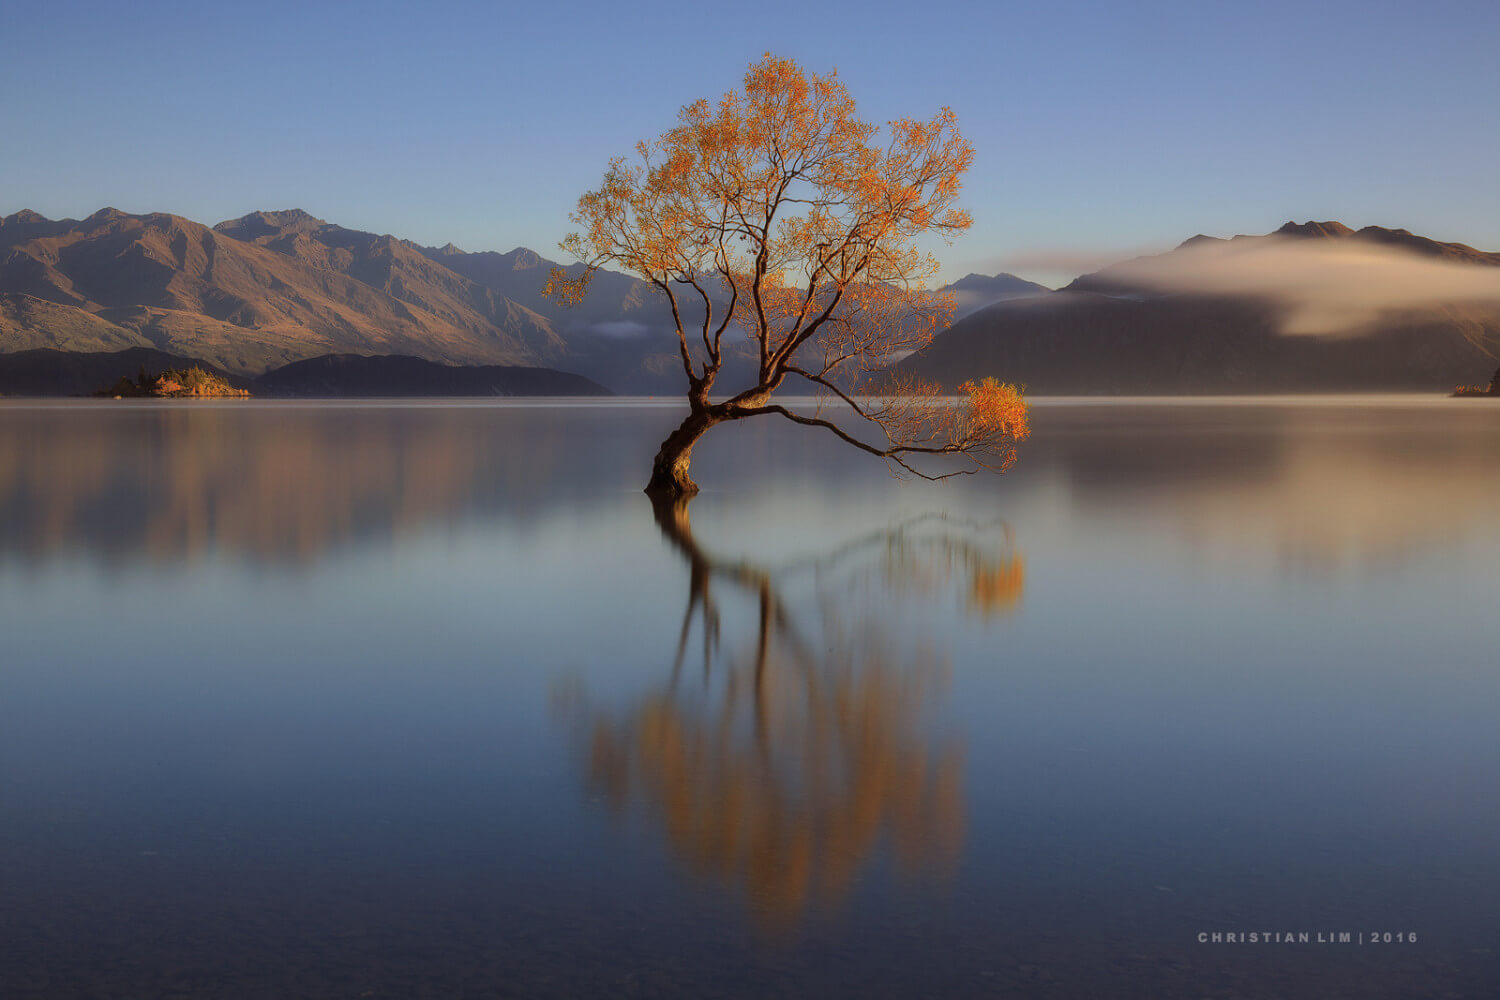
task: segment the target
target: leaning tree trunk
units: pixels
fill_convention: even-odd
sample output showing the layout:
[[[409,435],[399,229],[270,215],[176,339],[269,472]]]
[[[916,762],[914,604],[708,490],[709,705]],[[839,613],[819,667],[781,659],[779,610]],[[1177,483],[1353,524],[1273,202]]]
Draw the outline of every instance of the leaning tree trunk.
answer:
[[[646,493],[654,497],[686,497],[697,493],[699,488],[688,475],[693,447],[705,432],[721,420],[696,406],[678,427],[662,443],[653,461],[651,477],[645,489]]]

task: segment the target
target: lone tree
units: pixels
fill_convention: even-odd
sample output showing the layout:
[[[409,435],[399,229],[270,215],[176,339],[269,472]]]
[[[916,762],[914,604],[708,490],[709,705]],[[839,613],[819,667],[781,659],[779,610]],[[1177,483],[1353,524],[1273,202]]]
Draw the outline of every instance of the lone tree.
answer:
[[[612,160],[600,187],[583,195],[571,220],[581,228],[560,245],[585,265],[575,278],[554,269],[548,290],[563,301],[578,301],[596,268],[615,267],[648,281],[670,302],[687,389],[688,415],[657,451],[646,493],[676,498],[698,492],[688,470],[694,446],[709,429],[723,422],[769,414],[830,431],[849,444],[887,460],[896,471],[933,479],[1009,466],[1028,431],[1025,401],[1018,390],[989,378],[961,385],[962,401],[949,400],[936,385],[895,380],[886,366],[927,345],[953,312],[949,298],[925,290],[939,264],[914,244],[924,235],[950,239],[971,225],[969,214],[953,206],[974,153],[947,108],[928,121],[892,121],[882,145],[877,127],[856,118],[854,101],[835,74],[819,76],[769,54],[748,69],[742,90],[684,106],[677,127],[637,147],[638,161]],[[758,361],[753,383],[717,401],[711,397],[727,354],[742,346]],[[812,416],[770,401],[792,375],[821,396]],[[941,472],[918,465],[929,456],[963,456],[965,468]]]

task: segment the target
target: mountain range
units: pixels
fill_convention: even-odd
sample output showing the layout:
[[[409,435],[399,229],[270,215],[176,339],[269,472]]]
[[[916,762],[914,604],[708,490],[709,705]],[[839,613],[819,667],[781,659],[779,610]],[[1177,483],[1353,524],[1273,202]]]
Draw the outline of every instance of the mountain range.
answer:
[[[52,220],[26,210],[0,220],[0,354],[40,349],[101,353],[141,347],[201,362],[240,378],[254,378],[291,363],[332,355],[401,355],[446,365],[542,368],[577,373],[616,392],[648,394],[680,392],[681,374],[669,309],[645,282],[614,272],[597,272],[582,305],[562,308],[543,293],[553,263],[530,249],[469,253],[341,227],[297,209],[253,213],[210,227],[164,212],[134,216],[108,207],[82,220]],[[1492,370],[1499,322],[1493,310],[1459,306],[1385,322],[1355,338],[1299,337],[1282,334],[1279,306],[1263,296],[1185,292],[1142,286],[1125,264],[1081,277],[1058,292],[1010,275],[970,275],[952,284],[957,320],[925,353],[902,362],[902,368],[948,385],[986,373],[1026,384],[1035,392],[1203,392],[1357,388],[1447,388]],[[1161,259],[1198,252],[1206,246],[1272,239],[1378,246],[1485,269],[1500,264],[1500,255],[1373,226],[1359,231],[1331,222],[1288,225],[1268,237],[1193,238]]]
[[[676,392],[681,375],[670,311],[647,283],[615,272],[596,272],[583,304],[561,307],[543,293],[553,263],[531,250],[467,253],[450,244],[439,248],[334,225],[298,209],[256,212],[209,227],[166,213],[132,215],[107,207],[82,220],[51,220],[28,210],[0,219],[0,353],[48,348],[97,353],[140,347],[195,359],[238,376],[254,377],[293,361],[335,354],[408,355],[448,364],[550,367],[580,374],[624,393]],[[954,285],[964,302],[977,305],[1041,287],[1009,276],[971,276]]]
[[[1044,394],[1164,394],[1332,391],[1447,390],[1491,372],[1500,353],[1500,271],[1500,255],[1382,227],[1354,230],[1337,222],[1288,223],[1274,233],[1223,240],[1199,234],[1166,254],[1118,264],[1080,277],[1057,291],[1000,301],[958,319],[921,354],[901,361],[896,370],[940,383],[949,390],[977,374],[991,374]],[[1289,333],[1289,317],[1302,295],[1301,309],[1311,309],[1322,285],[1348,280],[1338,268],[1351,254],[1362,254],[1398,277],[1425,261],[1453,266],[1443,276],[1486,280],[1489,298],[1389,310],[1356,327],[1322,335]],[[1356,285],[1345,293],[1354,301],[1390,299],[1388,288]],[[1269,260],[1281,261],[1273,279],[1255,273]],[[1296,273],[1303,262],[1323,267],[1325,274]],[[1175,287],[1146,279],[1163,276],[1178,280]]]
[[[201,359],[235,373],[254,375],[286,362],[329,353],[412,354],[455,364],[541,364],[566,356],[568,348],[543,317],[432,262],[404,241],[331,227],[301,212],[257,213],[210,228],[172,214],[133,215],[106,208],[82,220],[53,221],[25,211],[0,221],[0,343],[7,351],[48,347],[91,351],[143,346]]]

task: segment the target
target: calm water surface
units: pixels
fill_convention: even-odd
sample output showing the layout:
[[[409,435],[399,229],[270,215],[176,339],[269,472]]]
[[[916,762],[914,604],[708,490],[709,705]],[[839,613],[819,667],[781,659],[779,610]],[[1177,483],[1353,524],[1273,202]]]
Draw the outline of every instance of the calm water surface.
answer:
[[[760,420],[714,430],[693,470],[706,490],[685,510],[654,511],[638,487],[675,410],[657,405],[0,403],[0,995],[7,997],[1307,997],[1494,996],[1500,989],[1500,728],[1500,408],[1481,400],[1395,399],[1044,403],[1014,471],[938,484],[894,482],[879,463],[805,430]],[[1199,934],[1310,934],[1308,943],[1200,943]]]

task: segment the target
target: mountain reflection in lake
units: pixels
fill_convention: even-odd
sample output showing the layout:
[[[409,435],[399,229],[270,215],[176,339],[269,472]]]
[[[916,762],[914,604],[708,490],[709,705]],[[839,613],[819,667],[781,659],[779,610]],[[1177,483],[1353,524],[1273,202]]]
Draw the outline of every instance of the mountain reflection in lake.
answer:
[[[678,413],[655,403],[0,403],[0,977],[0,996],[30,998],[114,996],[1264,996],[1489,996],[1500,976],[1496,954],[1500,749],[1495,737],[1500,409],[1480,401],[1391,399],[1043,403],[1014,471],[938,484],[893,482],[878,463],[801,429],[753,422],[714,430],[693,466],[706,491],[684,512],[655,513],[639,489],[651,453]],[[1416,944],[1199,944],[1199,932],[1417,933]]]

